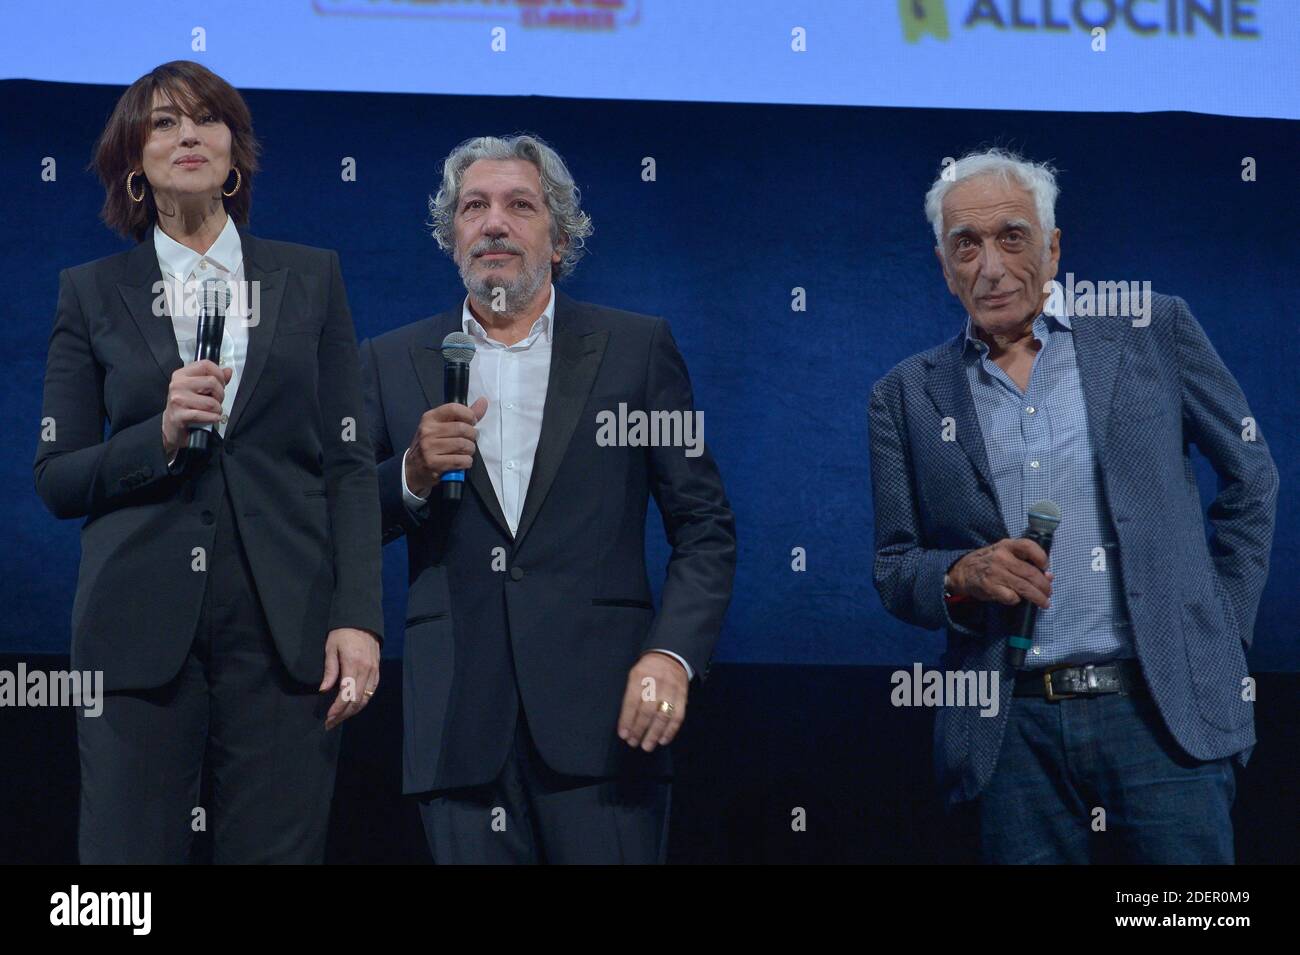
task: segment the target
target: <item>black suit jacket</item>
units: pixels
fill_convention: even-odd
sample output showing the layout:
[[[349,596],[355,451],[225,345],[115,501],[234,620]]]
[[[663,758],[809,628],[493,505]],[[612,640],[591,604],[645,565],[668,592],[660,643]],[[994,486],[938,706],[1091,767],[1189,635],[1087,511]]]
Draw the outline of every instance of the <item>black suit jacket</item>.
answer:
[[[106,690],[151,688],[167,683],[178,671],[193,640],[207,575],[192,569],[196,546],[210,555],[222,482],[169,473],[162,442],[161,419],[171,375],[181,365],[170,317],[154,315],[153,303],[162,278],[151,236],[131,250],[61,272],[57,312],[49,344],[42,415],[54,428],[53,440],[41,440],[34,466],[37,493],[58,518],[83,518],[81,563],[72,615],[73,667],[104,671]],[[222,445],[222,464],[242,539],[277,648],[291,676],[304,683],[320,683],[327,631],[340,627],[364,628],[382,636],[379,517],[373,458],[364,422],[355,337],[336,252],[256,238],[240,229],[246,280],[261,282],[260,316],[250,331],[249,351]]]
[[[668,772],[667,750],[634,754],[617,737],[616,726],[629,669],[645,649],[658,648],[678,653],[703,677],[730,598],[736,555],[734,520],[712,455],[687,457],[681,447],[604,447],[597,445],[597,412],[607,409],[694,410],[687,370],[665,320],[579,303],[557,291],[548,388],[540,437],[517,535],[512,538],[481,457],[476,454],[461,506],[450,512],[432,505],[424,517],[413,516],[401,498],[401,461],[424,411],[443,403],[441,342],[449,332],[461,330],[461,307],[387,333],[361,345],[363,376],[378,468],[385,543],[407,536],[410,580],[404,658],[404,792],[484,784],[494,779],[505,762],[521,698],[537,749],[553,771],[598,777],[626,771]],[[654,494],[673,550],[658,614],[654,612],[645,564],[644,537],[649,496]]]

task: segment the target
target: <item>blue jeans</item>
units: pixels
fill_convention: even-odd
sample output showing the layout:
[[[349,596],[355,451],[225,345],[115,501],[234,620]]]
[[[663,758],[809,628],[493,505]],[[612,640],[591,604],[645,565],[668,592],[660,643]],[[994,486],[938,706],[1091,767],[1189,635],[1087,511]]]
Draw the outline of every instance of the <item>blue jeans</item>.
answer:
[[[1234,856],[1230,811],[1237,785],[1231,757],[1202,762],[1185,755],[1167,730],[1151,697],[1112,694],[1052,702],[1040,697],[1014,697],[995,773],[977,800],[981,860],[986,863],[1232,864]]]

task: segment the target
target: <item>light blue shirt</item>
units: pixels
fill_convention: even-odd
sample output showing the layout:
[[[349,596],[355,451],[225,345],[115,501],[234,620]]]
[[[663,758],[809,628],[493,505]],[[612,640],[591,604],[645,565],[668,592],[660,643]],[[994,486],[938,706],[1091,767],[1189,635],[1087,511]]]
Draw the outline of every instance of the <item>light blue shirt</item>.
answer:
[[[1022,393],[1008,375],[990,359],[988,345],[975,336],[971,320],[967,317],[963,358],[1000,508],[1011,537],[1026,532],[1028,507],[1044,499],[1058,504],[1063,514],[1049,553],[1049,566],[1054,575],[1050,609],[1038,611],[1032,647],[1026,657],[1025,668],[1039,668],[1062,663],[1093,663],[1134,656],[1131,628],[1122,598],[1117,546],[1089,431],[1087,413],[1069,317],[1039,315],[1033,322],[1033,335],[1042,345],[1034,361],[1026,391]]]

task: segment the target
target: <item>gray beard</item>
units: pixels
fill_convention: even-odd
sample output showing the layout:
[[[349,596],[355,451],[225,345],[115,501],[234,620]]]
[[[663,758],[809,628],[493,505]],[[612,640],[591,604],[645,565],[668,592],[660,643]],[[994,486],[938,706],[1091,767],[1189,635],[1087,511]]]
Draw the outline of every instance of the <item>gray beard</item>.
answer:
[[[535,268],[530,268],[525,260],[525,267],[515,281],[507,282],[501,277],[490,272],[481,278],[471,277],[472,259],[468,259],[459,268],[461,278],[469,295],[488,312],[503,317],[518,315],[533,298],[550,275],[551,269],[549,261],[543,261]],[[498,288],[504,290],[501,299],[504,308],[494,308]]]

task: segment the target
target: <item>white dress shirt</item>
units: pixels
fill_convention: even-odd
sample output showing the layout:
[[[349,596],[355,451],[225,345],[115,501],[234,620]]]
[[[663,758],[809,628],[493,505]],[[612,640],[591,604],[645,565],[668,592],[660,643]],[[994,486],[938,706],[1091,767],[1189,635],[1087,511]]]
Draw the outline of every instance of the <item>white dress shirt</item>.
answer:
[[[198,300],[205,280],[216,279],[238,283],[244,280],[242,246],[233,220],[227,216],[226,224],[217,239],[205,253],[199,253],[177,242],[158,227],[154,226],[154,245],[165,286],[165,308],[171,320],[179,355],[185,365],[194,360],[197,337]],[[220,354],[220,366],[234,368],[231,380],[225,385],[222,416],[216,428],[223,438],[248,354],[250,328],[233,311],[227,316]]]
[[[470,368],[467,402],[471,405],[480,397],[486,397],[489,405],[478,424],[477,449],[513,536],[517,531],[533,469],[534,459],[541,431],[552,353],[555,292],[552,284],[547,305],[524,339],[510,346],[491,338],[472,312],[467,295],[462,307],[462,331],[474,339],[476,350]],[[424,508],[429,498],[415,495],[406,484],[404,453],[401,471],[403,499],[409,509],[418,512]],[[671,651],[659,650],[680,662],[691,679],[694,675],[686,660]]]

